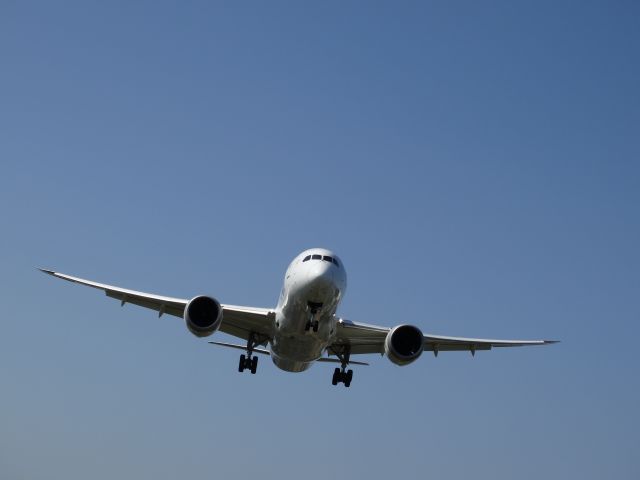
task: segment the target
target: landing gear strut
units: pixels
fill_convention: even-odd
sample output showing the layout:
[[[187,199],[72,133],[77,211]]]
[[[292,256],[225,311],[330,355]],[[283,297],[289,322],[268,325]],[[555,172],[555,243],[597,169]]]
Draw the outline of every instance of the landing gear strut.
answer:
[[[337,355],[341,362],[341,368],[335,368],[332,379],[332,385],[336,385],[339,383],[343,383],[345,387],[349,387],[351,383],[353,376],[353,369],[346,370],[349,363],[350,353],[348,349],[346,352],[341,354],[337,354]]]
[[[252,356],[253,350],[258,343],[255,339],[255,335],[252,333],[247,341],[247,354],[240,355],[238,370],[239,372],[243,372],[245,369],[249,369],[252,374],[256,374],[258,362],[258,356]]]

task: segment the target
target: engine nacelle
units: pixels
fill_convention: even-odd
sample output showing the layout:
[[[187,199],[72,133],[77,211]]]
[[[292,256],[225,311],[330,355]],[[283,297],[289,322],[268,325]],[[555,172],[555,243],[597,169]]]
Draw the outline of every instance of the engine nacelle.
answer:
[[[217,331],[221,324],[223,316],[223,311],[221,305],[216,299],[206,296],[197,296],[190,300],[187,304],[184,311],[184,318],[186,325],[190,332],[196,336],[201,337],[209,336]]]
[[[384,345],[386,355],[394,364],[402,366],[411,363],[421,356],[423,349],[423,334],[417,327],[410,325],[400,325],[391,329],[387,334]]]

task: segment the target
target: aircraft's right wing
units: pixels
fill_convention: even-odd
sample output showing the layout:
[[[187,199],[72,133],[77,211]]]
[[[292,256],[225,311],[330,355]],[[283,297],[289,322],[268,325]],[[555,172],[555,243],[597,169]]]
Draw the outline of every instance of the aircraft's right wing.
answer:
[[[180,318],[184,318],[184,310],[189,300],[152,294],[123,288],[87,280],[46,269],[39,270],[50,275],[67,281],[81,284],[104,291],[107,296],[120,300],[122,306],[129,303],[157,311],[161,315],[165,313]],[[245,340],[253,333],[265,338],[270,338],[272,334],[273,318],[274,313],[269,309],[238,306],[222,304],[223,312],[223,318],[220,331]]]
[[[347,350],[352,354],[384,353],[384,343],[387,335],[391,329],[387,327],[377,326],[340,319],[338,323],[337,333],[335,342],[330,346],[330,350],[341,353]],[[544,345],[558,342],[551,340],[503,340],[457,337],[424,334],[423,339],[423,351],[431,351],[436,354],[440,351],[469,351],[474,354],[476,350],[490,350],[495,347],[510,347]]]

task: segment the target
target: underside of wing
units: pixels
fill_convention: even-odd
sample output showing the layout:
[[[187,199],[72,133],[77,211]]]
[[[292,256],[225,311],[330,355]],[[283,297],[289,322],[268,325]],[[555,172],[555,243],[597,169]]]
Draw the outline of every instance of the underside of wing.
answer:
[[[257,344],[265,345],[270,338],[272,338],[275,315],[274,311],[269,309],[238,306],[222,304],[223,310],[223,320],[219,331],[246,340],[253,334],[257,334]]]
[[[342,354],[348,351],[352,354],[385,353],[385,341],[392,328],[372,325],[339,319],[335,342],[329,347],[329,351],[335,354]],[[490,350],[495,347],[511,347],[545,345],[558,342],[550,340],[502,340],[444,336],[425,334],[423,338],[423,351],[433,351],[436,355],[440,351],[470,351],[474,354],[476,350]]]
[[[551,340],[507,340],[485,339],[458,337],[442,336],[427,334],[424,337],[424,351],[432,351],[436,353],[440,351],[471,351],[472,353],[478,350],[490,350],[495,347],[511,347],[532,346],[552,344],[558,342]]]
[[[136,291],[96,282],[72,276],[50,270],[40,269],[41,271],[50,275],[67,281],[76,283],[98,289],[104,291],[107,296],[121,301],[122,306],[128,303],[151,309],[157,311],[162,314],[166,313],[172,315],[182,318],[188,300],[172,297],[163,296]]]
[[[348,320],[340,319],[337,326],[336,339],[333,344],[329,347],[329,351],[336,354],[340,354],[349,351],[350,354],[359,354],[384,353],[384,342],[390,328],[354,322]]]
[[[50,270],[39,269],[43,272],[55,277],[101,290],[109,297],[119,300],[121,305],[132,304],[157,311],[160,316],[166,313],[180,318],[184,318],[184,310],[190,300],[152,294],[100,283],[64,274]],[[271,333],[273,312],[269,309],[237,306],[221,304],[223,311],[223,319],[220,327],[220,331],[247,340],[252,333],[269,339]]]

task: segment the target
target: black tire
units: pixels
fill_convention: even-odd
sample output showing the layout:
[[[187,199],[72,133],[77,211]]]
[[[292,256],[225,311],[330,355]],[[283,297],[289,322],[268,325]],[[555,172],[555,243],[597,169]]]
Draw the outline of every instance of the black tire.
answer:
[[[305,325],[305,331],[309,331],[311,327],[311,321],[307,321]]]
[[[251,363],[251,373],[254,374],[256,373],[257,369],[258,361],[258,357],[256,356],[252,358]]]
[[[337,385],[339,376],[340,374],[340,370],[339,368],[335,368],[332,379],[332,385]]]
[[[344,383],[345,387],[349,387],[351,383],[353,376],[353,370],[348,370],[344,376]]]
[[[313,331],[317,333],[318,332],[319,324],[319,320],[318,322],[317,320],[313,322]]]
[[[243,354],[241,354],[239,364],[238,371],[242,373],[244,371],[245,367],[245,355]]]

